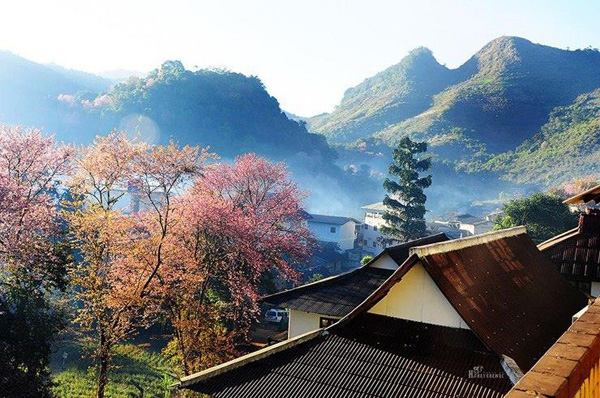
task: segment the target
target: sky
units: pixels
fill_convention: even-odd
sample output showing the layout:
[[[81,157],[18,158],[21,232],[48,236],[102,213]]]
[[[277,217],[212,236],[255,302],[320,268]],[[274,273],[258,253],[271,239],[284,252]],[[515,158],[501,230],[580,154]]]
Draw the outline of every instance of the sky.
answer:
[[[345,90],[391,65],[398,63],[411,49],[421,46],[430,48],[439,62],[453,68],[458,67],[490,40],[505,35],[524,37],[534,42],[564,48],[600,47],[600,3],[594,0],[546,1],[540,0],[416,1],[388,0],[227,0],[197,1],[67,0],[39,1],[0,1],[0,48],[40,63],[55,63],[69,68],[98,73],[119,69],[146,72],[158,67],[165,60],[179,59],[188,68],[220,67],[261,78],[270,94],[278,99],[283,109],[301,116],[308,116],[331,111],[340,101]]]

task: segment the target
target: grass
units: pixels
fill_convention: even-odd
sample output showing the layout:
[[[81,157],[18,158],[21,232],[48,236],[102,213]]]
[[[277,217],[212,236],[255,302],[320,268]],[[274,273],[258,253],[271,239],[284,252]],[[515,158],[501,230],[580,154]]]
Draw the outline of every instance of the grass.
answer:
[[[149,349],[147,345],[123,344],[115,348],[115,367],[110,374],[105,396],[109,398],[120,398],[139,397],[141,392],[134,386],[135,382],[144,389],[144,398],[168,398],[172,396],[169,386],[176,381],[172,368],[169,363],[158,351]],[[96,375],[91,360],[83,355],[84,351],[82,345],[73,340],[57,349],[51,365],[53,378],[56,385],[53,390],[57,398],[89,398],[95,395],[96,384]],[[62,358],[66,352],[66,360]]]

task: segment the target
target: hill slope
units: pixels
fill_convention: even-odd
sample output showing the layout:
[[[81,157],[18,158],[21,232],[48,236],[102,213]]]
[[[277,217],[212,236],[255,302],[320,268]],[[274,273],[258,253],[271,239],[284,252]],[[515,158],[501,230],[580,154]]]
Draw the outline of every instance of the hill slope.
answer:
[[[393,110],[405,102],[418,102],[413,95],[388,103],[379,90],[371,90],[369,106],[354,110],[354,114],[366,114],[361,123],[362,127],[352,130],[352,138],[372,136],[392,146],[401,137],[408,134],[430,141],[434,147],[442,147],[466,141],[484,146],[487,150],[495,153],[513,149],[540,128],[553,108],[567,105],[579,95],[600,87],[600,53],[592,50],[569,51],[536,44],[524,39],[513,37],[501,37],[489,43],[458,69],[452,70],[438,68],[434,71],[414,74],[422,84],[426,85],[425,77],[431,81],[431,73],[436,73],[439,80],[451,84],[432,94],[432,105],[414,116]],[[309,122],[312,130],[321,133],[335,141],[337,136],[344,136],[331,125],[342,126],[354,123],[353,117],[339,118],[337,110],[330,115],[319,117]],[[390,111],[396,116],[396,122],[383,127],[374,116]],[[380,86],[396,87],[397,83],[388,77]],[[442,148],[438,150],[456,158],[455,149],[448,151]],[[349,91],[367,88],[366,82]],[[345,98],[340,107],[350,99]],[[384,75],[373,77],[381,80]],[[389,121],[395,116],[388,116]]]
[[[506,180],[529,183],[536,183],[553,186],[559,183],[571,180],[577,177],[600,173],[600,88],[580,96],[569,106],[559,107],[552,111],[551,116],[548,121],[532,139],[527,141],[515,150],[496,156],[485,164],[485,168],[501,173]]]

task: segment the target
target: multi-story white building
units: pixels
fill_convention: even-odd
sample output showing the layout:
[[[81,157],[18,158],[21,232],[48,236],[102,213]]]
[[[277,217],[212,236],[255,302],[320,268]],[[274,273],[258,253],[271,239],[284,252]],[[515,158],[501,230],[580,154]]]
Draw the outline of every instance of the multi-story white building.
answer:
[[[382,216],[385,212],[385,207],[382,202],[379,202],[369,205],[361,207],[365,212],[363,223],[360,232],[359,237],[362,241],[361,244],[364,251],[371,252],[376,255],[382,252],[385,247],[380,240],[385,236],[381,234],[380,229],[386,223]]]
[[[341,251],[350,250],[354,248],[357,235],[357,225],[361,225],[359,221],[349,217],[321,215],[306,213],[306,221],[312,233],[318,241],[336,243]]]

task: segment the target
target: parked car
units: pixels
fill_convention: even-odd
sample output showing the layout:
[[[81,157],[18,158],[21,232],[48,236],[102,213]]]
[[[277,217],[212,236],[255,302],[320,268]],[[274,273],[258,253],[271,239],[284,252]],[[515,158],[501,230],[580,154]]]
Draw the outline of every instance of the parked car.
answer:
[[[281,309],[271,309],[266,312],[265,316],[265,320],[269,323],[275,323],[279,324],[279,323],[287,321],[288,317],[289,316],[288,311]]]

